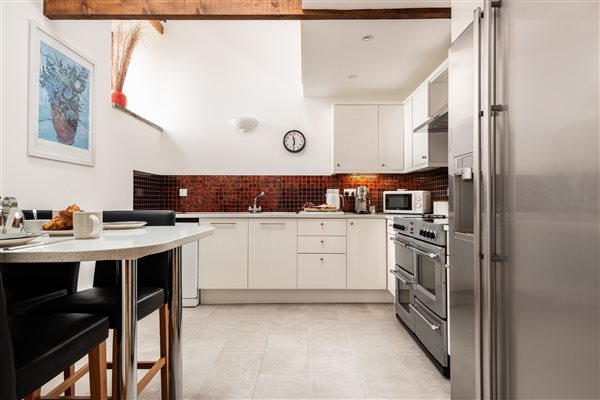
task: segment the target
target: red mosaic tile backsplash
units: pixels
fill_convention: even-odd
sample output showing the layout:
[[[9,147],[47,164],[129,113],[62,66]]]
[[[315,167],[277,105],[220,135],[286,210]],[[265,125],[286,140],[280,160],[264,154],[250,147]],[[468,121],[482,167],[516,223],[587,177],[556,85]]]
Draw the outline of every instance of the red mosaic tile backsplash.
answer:
[[[386,190],[394,190],[398,188],[431,191],[433,200],[447,200],[448,173],[447,168],[439,168],[434,170],[409,174],[369,174],[365,175],[343,174],[328,176],[253,176],[221,175],[156,175],[134,170],[134,209],[171,209],[181,212],[244,212],[251,205],[258,192],[264,191],[265,195],[258,203],[264,211],[299,211],[306,201],[317,205],[325,202],[326,188],[339,188],[341,193],[344,188],[368,187],[372,203],[380,213],[383,206],[382,192]],[[344,211],[353,211],[354,199],[349,197]],[[178,197],[179,188],[188,188],[188,197]]]

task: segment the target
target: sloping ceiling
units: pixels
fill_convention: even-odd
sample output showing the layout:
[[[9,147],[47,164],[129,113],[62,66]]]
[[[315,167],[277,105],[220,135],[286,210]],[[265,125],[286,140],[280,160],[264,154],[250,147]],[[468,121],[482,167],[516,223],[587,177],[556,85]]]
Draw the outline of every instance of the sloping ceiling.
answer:
[[[402,98],[414,90],[447,56],[447,51],[450,45],[450,20],[440,19],[436,20],[324,21],[302,21],[303,75],[304,95],[308,97],[385,97]],[[365,35],[371,35],[372,39],[368,41],[362,40]],[[357,76],[353,80],[349,76]]]

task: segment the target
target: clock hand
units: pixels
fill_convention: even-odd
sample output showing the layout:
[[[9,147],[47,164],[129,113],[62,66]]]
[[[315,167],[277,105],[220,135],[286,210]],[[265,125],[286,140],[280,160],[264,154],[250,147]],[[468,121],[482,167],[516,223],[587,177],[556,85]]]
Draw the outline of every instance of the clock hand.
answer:
[[[295,147],[295,142],[296,144],[295,137],[292,137],[293,141],[293,147]]]

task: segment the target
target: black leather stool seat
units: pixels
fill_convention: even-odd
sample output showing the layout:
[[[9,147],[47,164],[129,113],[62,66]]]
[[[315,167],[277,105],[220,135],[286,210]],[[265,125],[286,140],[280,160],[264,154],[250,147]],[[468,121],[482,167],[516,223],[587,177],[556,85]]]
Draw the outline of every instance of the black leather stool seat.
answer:
[[[8,319],[13,347],[16,371],[16,393],[18,398],[24,397],[54,378],[57,374],[88,354],[89,350],[108,338],[108,319],[102,316],[81,314],[47,314],[45,315],[9,315]]]
[[[83,313],[101,315],[109,317],[109,324],[111,329],[115,328],[118,314],[121,308],[116,287],[94,287],[76,293],[58,298],[44,303],[29,309],[28,314],[33,313],[37,314],[42,313]],[[139,321],[161,307],[164,303],[164,291],[162,288],[142,286],[138,288],[137,311]]]
[[[5,293],[7,304],[9,304],[8,308],[8,312],[12,314],[24,314],[30,308],[36,305],[67,295],[68,293],[67,289],[57,289],[35,295],[29,293],[12,287],[5,288]]]

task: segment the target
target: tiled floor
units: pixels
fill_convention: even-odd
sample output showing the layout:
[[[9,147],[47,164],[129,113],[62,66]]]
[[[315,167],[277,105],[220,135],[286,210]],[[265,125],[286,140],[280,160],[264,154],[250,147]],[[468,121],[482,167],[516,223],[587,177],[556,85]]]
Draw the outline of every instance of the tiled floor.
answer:
[[[183,344],[184,358],[184,399],[364,399],[449,399],[450,382],[437,371],[394,316],[393,306],[388,304],[300,304],[296,305],[233,305],[203,306],[184,310]],[[139,360],[153,359],[158,353],[158,315],[152,315],[139,323]],[[139,399],[159,399],[159,380],[155,379]],[[82,382],[79,395],[87,391],[86,383]]]

